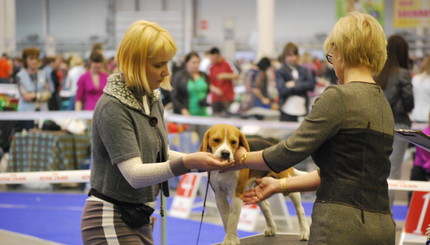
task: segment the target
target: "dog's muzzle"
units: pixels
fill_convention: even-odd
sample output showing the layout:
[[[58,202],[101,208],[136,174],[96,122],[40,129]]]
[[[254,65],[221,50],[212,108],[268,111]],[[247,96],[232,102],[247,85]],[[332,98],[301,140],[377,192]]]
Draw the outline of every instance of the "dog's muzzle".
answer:
[[[222,150],[224,151],[221,151],[221,158],[225,160],[229,160],[230,156],[230,152],[226,150]]]

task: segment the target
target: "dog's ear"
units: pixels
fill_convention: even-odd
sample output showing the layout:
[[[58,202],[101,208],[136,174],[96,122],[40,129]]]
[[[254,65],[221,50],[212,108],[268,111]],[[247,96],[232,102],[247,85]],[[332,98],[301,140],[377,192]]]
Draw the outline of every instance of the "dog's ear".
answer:
[[[199,151],[204,152],[208,152],[209,144],[209,131],[208,129],[205,133],[200,146]]]
[[[239,139],[240,141],[239,145],[245,147],[245,148],[249,153],[250,149],[249,144],[244,134],[240,131]]]

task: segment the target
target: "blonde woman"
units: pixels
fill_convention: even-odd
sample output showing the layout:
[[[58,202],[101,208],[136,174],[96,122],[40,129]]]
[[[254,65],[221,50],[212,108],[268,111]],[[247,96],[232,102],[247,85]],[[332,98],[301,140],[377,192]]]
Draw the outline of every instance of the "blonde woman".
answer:
[[[111,74],[103,93],[94,110],[92,131],[93,161],[91,169],[91,189],[83,211],[81,223],[81,233],[84,244],[153,244],[153,220],[151,216],[159,188],[165,195],[169,195],[166,182],[170,178],[189,172],[192,169],[207,170],[229,166],[229,162],[221,162],[208,152],[199,152],[187,155],[169,150],[167,133],[163,116],[163,109],[157,88],[170,89],[168,63],[175,55],[177,48],[170,34],[164,29],[155,23],[141,20],[133,23],[127,30],[117,50],[116,59],[120,73]]]
[[[86,72],[82,58],[78,55],[74,55],[70,57],[70,69],[68,72],[66,82],[66,87],[69,89],[70,93],[69,105],[68,110],[74,110],[76,91],[77,93],[77,84],[80,77]]]
[[[413,91],[414,97],[414,109],[412,110],[411,119],[412,121],[425,123],[429,122],[428,116],[430,113],[430,56],[427,56],[423,61],[420,66],[418,73],[412,78]]]
[[[245,166],[254,169],[264,169],[279,172],[293,166],[311,155],[319,169],[306,175],[278,180],[271,178],[264,178],[256,181],[257,186],[245,193],[244,199],[247,204],[258,202],[278,192],[286,193],[301,191],[318,191],[313,209],[309,244],[351,245],[378,244],[395,244],[395,225],[389,207],[387,178],[390,171],[390,162],[388,158],[392,150],[394,123],[392,112],[383,91],[373,78],[383,67],[387,56],[385,35],[382,28],[375,18],[355,11],[338,20],[324,45],[328,62],[332,63],[340,84],[329,86],[314,103],[311,111],[293,135],[283,142],[262,151],[246,153],[243,148],[235,155],[238,163],[233,169],[239,169]]]

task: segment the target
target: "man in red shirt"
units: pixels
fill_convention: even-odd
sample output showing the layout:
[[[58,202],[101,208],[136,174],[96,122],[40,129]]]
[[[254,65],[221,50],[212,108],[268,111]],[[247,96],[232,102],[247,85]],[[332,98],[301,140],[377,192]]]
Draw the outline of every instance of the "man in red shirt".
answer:
[[[8,57],[6,53],[3,53],[1,57],[0,58],[0,83],[9,83],[9,79],[12,72],[12,67],[10,63],[9,62]]]
[[[224,57],[222,57],[219,49],[215,47],[208,51],[211,62],[211,65],[209,70],[210,88],[211,104],[212,108],[212,112],[214,116],[227,116],[229,107],[234,100],[234,85],[232,80],[238,78],[238,76],[227,62]]]

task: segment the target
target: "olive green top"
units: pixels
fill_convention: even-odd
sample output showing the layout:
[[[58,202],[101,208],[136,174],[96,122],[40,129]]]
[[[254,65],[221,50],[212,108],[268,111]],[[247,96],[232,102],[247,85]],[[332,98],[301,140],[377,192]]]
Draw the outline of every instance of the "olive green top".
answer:
[[[389,157],[391,153],[394,130],[394,124],[392,112],[382,89],[376,84],[360,82],[352,82],[344,85],[334,85],[327,88],[315,102],[310,113],[293,135],[284,141],[264,151],[263,156],[267,164],[272,170],[279,172],[300,162],[310,155],[320,170],[321,184],[317,193],[317,202],[327,202],[344,204],[369,211],[376,211],[389,214],[387,177],[390,171],[390,164]]]

